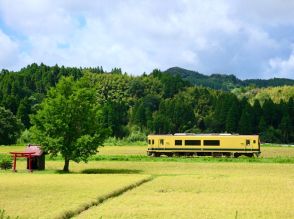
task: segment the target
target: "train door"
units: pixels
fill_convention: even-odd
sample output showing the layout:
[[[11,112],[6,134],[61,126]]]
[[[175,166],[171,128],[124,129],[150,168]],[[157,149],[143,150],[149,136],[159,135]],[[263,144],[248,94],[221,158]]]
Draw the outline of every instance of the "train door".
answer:
[[[246,139],[245,142],[245,151],[252,151],[252,145],[253,141],[252,143],[250,139]]]
[[[165,147],[164,140],[165,139],[159,139],[159,147],[161,148]]]

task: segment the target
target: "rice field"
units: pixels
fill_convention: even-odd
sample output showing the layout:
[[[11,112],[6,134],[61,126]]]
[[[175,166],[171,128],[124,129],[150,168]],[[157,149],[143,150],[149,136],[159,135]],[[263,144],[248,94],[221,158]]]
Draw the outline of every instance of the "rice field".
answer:
[[[130,175],[126,175],[120,174],[114,175],[100,174],[102,175],[79,174],[52,174],[6,173],[0,172],[0,183],[1,181],[0,192],[1,196],[0,203],[0,208],[5,210],[6,214],[12,217],[20,216],[20,218],[53,218],[60,217],[68,212],[73,211],[86,205],[114,191],[140,181],[148,176],[134,174]]]
[[[160,173],[163,175],[157,175],[154,180],[143,185],[119,197],[110,200],[99,206],[91,208],[78,216],[77,218],[233,218],[286,218],[294,218],[294,213],[293,209],[294,203],[294,176],[293,165],[271,165],[239,164],[231,166],[233,164],[223,164],[207,165],[193,164],[188,166],[176,167],[176,170],[170,167],[166,168],[165,164],[161,163],[161,169],[159,164],[151,168],[153,173]]]
[[[26,162],[20,159],[17,163],[18,173],[13,173],[9,170],[0,170],[0,210],[4,209],[6,214],[12,217],[20,216],[20,218],[71,218],[75,213],[77,218],[196,218],[294,218],[293,208],[294,204],[294,163],[288,163],[213,162],[181,162],[171,160],[167,162],[160,160],[154,162],[146,160],[134,162],[114,160],[89,161],[88,163],[70,163],[71,174],[60,174],[63,164],[63,160],[46,160],[46,170],[29,173],[25,170]],[[138,146],[106,146],[99,148],[99,154],[103,156],[140,156],[145,155],[146,147]],[[294,158],[294,147],[275,147],[267,146],[262,148],[262,156],[270,158],[283,157]],[[10,151],[22,151],[24,147],[15,146],[11,148],[0,146],[0,154],[6,154]],[[125,190],[130,187],[136,187],[122,194],[116,192]],[[137,184],[151,178],[152,180],[143,184]],[[110,198],[111,194],[117,194],[118,196]],[[105,200],[102,204],[98,200]]]
[[[104,147],[99,148],[99,154],[102,155],[146,155],[147,146],[106,146]],[[282,157],[294,157],[294,147],[280,146],[263,146],[265,147],[261,147],[261,157],[267,158]]]
[[[98,155],[146,155],[147,146],[104,146],[98,148]],[[294,157],[294,147],[292,146],[285,146],[271,145],[273,146],[268,145],[266,146],[262,146],[261,149],[261,157],[267,158],[282,157]],[[0,146],[0,154],[6,154],[12,151],[23,151],[25,147],[26,146]]]
[[[23,151],[25,147],[26,146],[19,145],[15,146],[15,145],[11,146],[0,146],[0,154],[4,154],[14,151]]]

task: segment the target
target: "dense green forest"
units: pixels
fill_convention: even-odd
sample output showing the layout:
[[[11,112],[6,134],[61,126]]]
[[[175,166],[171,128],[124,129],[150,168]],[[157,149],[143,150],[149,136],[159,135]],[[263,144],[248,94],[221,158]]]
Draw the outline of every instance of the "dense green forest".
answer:
[[[184,79],[178,74],[168,74],[156,69],[150,73],[135,77],[122,72],[120,68],[115,68],[110,72],[105,72],[102,67],[90,68],[74,68],[33,64],[22,69],[18,72],[13,72],[6,70],[1,70],[0,77],[0,144],[13,144],[20,137],[29,141],[29,135],[32,124],[30,115],[34,115],[38,112],[40,104],[44,99],[51,88],[56,86],[61,78],[70,76],[77,82],[83,85],[83,89],[95,89],[95,102],[101,108],[104,127],[109,130],[108,137],[125,138],[136,140],[144,140],[148,133],[173,133],[182,132],[205,133],[215,133],[224,132],[246,134],[260,134],[262,142],[289,143],[294,143],[294,93],[287,94],[289,97],[280,101],[274,101],[270,98],[265,98],[260,101],[256,98],[252,99],[245,95],[240,95],[243,91],[231,92],[213,85],[213,86],[203,84],[199,87]],[[222,79],[229,80],[234,84],[241,83],[245,90],[250,90],[245,87],[246,81],[242,81],[233,76],[219,76],[213,76],[214,80],[223,83]],[[284,79],[278,80],[274,79],[277,83],[272,83],[269,79],[266,86],[292,84],[293,80]],[[257,80],[256,87],[264,85],[264,81]],[[232,89],[236,86],[227,85]]]

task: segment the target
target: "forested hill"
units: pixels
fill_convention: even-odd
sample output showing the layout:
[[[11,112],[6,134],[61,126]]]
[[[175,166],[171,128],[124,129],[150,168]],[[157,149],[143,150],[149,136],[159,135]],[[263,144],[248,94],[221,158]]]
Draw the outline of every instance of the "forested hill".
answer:
[[[40,103],[44,103],[50,89],[54,90],[57,84],[61,83],[64,77],[71,77],[83,92],[88,89],[95,92],[94,104],[102,111],[102,125],[109,130],[109,137],[125,138],[144,141],[149,133],[163,134],[183,132],[204,133],[220,133],[224,132],[244,134],[260,134],[262,141],[281,143],[294,143],[294,97],[293,86],[274,89],[265,89],[254,90],[249,87],[242,87],[230,92],[192,85],[190,82],[184,80],[178,75],[174,76],[155,69],[149,75],[133,76],[122,73],[121,69],[115,68],[109,72],[105,72],[102,67],[86,68],[51,66],[32,64],[16,72],[1,70],[0,75],[0,144],[10,144],[15,143],[17,139],[30,141],[30,131],[33,127],[32,118],[40,109]],[[236,84],[245,83],[233,76],[214,76],[216,82]],[[205,75],[198,74],[205,81]]]
[[[184,80],[191,82],[194,85],[207,87],[215,89],[228,91],[238,87],[254,86],[260,88],[265,87],[269,87],[289,85],[294,85],[294,80],[283,78],[275,78],[266,80],[260,79],[252,79],[242,80],[238,79],[235,75],[217,74],[205,75],[200,73],[196,71],[187,70],[182,68],[177,67],[173,67],[166,70],[164,73],[170,74],[174,76],[178,75]]]

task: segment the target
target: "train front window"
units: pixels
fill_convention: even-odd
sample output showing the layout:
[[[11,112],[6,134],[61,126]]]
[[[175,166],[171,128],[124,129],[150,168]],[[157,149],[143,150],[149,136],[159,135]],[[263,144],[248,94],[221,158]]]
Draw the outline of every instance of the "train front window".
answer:
[[[185,145],[188,146],[197,146],[201,145],[201,141],[199,140],[185,140]]]
[[[175,140],[175,145],[178,146],[182,146],[182,140]]]
[[[149,146],[151,144],[151,140],[149,138],[148,142]]]
[[[152,140],[152,145],[154,145],[154,140]]]
[[[220,146],[220,140],[204,140],[204,146]]]
[[[160,139],[160,145],[164,145],[164,140],[162,139]]]

